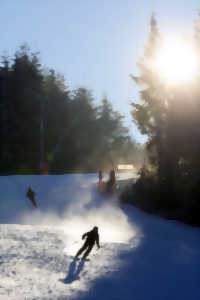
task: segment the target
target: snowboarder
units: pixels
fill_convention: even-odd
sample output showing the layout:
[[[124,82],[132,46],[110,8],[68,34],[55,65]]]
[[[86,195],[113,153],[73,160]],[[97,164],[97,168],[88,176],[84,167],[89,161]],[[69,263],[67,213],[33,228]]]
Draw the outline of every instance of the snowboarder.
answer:
[[[27,192],[26,195],[31,201],[35,208],[37,208],[37,204],[35,198],[35,192],[29,187]]]
[[[75,257],[76,259],[80,255],[85,251],[83,258],[86,258],[88,256],[92,249],[95,243],[95,241],[97,245],[99,249],[100,248],[99,241],[98,227],[96,225],[92,230],[84,234],[83,233],[82,240],[84,240],[86,236],[87,238],[83,246],[80,248]]]

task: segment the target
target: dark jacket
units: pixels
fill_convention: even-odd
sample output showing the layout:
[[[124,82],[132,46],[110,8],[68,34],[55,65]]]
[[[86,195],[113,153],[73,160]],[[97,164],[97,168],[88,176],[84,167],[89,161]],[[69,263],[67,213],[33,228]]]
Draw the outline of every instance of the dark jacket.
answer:
[[[29,188],[26,194],[26,195],[31,201],[35,208],[37,208],[37,204],[35,200],[35,192],[30,188]]]
[[[94,244],[96,242],[97,245],[100,249],[99,242],[99,235],[97,231],[92,230],[88,232],[84,234],[83,233],[82,239],[86,239],[84,238],[87,237],[86,242],[89,244]]]

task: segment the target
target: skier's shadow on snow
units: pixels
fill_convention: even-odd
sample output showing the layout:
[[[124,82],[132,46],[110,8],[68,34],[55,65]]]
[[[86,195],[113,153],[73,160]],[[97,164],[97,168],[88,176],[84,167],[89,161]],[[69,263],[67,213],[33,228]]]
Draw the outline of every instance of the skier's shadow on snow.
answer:
[[[78,259],[74,258],[70,265],[68,274],[67,274],[65,279],[61,279],[60,281],[66,284],[68,284],[72,283],[72,282],[77,280],[80,279],[79,275],[83,269],[85,262],[85,260],[80,260],[80,262]],[[79,262],[79,265],[78,263]]]

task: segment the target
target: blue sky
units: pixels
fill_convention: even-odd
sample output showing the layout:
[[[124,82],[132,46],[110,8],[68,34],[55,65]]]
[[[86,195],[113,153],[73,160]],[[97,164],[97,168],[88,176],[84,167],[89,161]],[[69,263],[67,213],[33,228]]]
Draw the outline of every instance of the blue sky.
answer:
[[[199,1],[193,0],[164,1],[160,0],[155,1],[147,0],[58,0],[37,0],[33,1],[21,0],[16,1],[6,0],[0,0],[0,17],[1,33],[0,54],[8,53],[11,57],[21,44],[28,43],[32,51],[39,51],[42,65],[52,68],[64,75],[70,89],[82,86],[90,88],[98,102],[105,94],[112,103],[114,108],[125,115],[125,125],[129,127],[133,136],[140,142],[145,141],[131,121],[130,106],[131,101],[139,101],[138,88],[130,78],[129,73],[138,74],[136,63],[143,54],[145,44],[148,38],[149,22],[152,12],[156,13],[160,31],[167,34],[171,32],[181,34],[191,34],[194,21],[197,17],[197,10],[200,6]]]

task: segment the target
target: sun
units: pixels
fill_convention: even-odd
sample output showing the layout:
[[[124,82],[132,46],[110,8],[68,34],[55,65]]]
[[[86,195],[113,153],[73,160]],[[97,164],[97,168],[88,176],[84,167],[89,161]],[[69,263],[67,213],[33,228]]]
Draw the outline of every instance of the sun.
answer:
[[[180,39],[176,38],[177,39],[168,39],[163,42],[162,46],[159,51],[156,60],[156,66],[158,71],[167,84],[173,85],[180,84],[184,84],[188,82],[193,80],[197,74],[197,59],[195,49],[190,41],[190,43]]]

